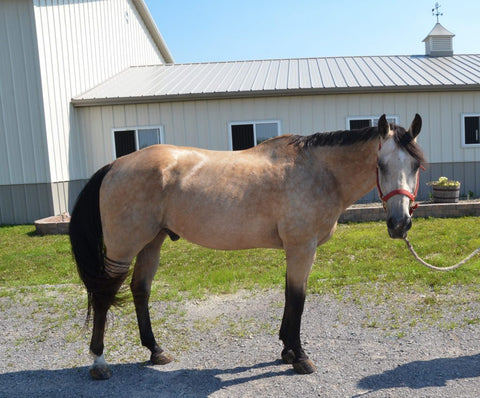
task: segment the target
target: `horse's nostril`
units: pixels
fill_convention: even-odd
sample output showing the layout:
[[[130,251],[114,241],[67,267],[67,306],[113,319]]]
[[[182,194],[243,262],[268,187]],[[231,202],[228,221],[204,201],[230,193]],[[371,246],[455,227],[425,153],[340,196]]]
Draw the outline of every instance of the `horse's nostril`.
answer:
[[[395,224],[393,218],[394,217],[389,217],[387,221],[387,226],[389,229],[393,229],[395,228]]]
[[[406,224],[406,231],[410,230],[412,226],[412,221],[411,217],[408,217]]]

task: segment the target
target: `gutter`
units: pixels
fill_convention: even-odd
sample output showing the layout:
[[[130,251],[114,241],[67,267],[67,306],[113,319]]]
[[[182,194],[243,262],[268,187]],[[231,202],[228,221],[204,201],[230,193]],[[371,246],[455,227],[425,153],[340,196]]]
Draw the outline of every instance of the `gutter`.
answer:
[[[76,107],[99,106],[154,103],[177,102],[188,101],[230,99],[271,97],[290,96],[323,95],[354,94],[364,94],[381,93],[385,94],[406,93],[452,92],[462,92],[480,91],[480,84],[468,85],[435,85],[419,87],[405,86],[363,87],[349,87],[341,88],[337,87],[327,88],[294,89],[270,90],[246,91],[222,92],[194,93],[141,96],[121,97],[87,98],[71,98],[72,105]]]
[[[133,3],[138,11],[144,22],[156,45],[165,61],[166,64],[173,64],[174,60],[172,55],[155,22],[152,17],[150,12],[144,0],[132,0]]]

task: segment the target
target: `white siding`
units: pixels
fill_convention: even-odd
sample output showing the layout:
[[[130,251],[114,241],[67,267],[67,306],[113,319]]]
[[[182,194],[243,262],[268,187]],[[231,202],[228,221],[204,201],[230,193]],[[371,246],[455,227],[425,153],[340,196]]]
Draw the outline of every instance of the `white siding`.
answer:
[[[45,135],[38,54],[32,2],[27,0],[13,0],[9,1],[0,1],[0,175],[0,185],[12,185],[49,182],[48,156]]]
[[[427,172],[421,174],[420,197],[428,199],[429,188],[424,183],[441,175],[459,179],[465,182],[465,193],[471,190],[478,195],[480,184],[477,177],[480,161],[480,148],[464,148],[461,144],[461,113],[466,112],[480,112],[480,92],[460,92],[455,93],[422,93],[325,95],[289,97],[272,97],[244,99],[207,100],[183,102],[83,107],[77,110],[87,154],[85,161],[83,178],[87,178],[100,167],[114,159],[112,148],[112,129],[118,128],[160,125],[164,127],[166,143],[201,147],[218,150],[228,150],[228,123],[233,121],[280,120],[283,133],[310,134],[321,131],[331,131],[345,128],[347,117],[388,114],[398,116],[399,124],[407,128],[417,112],[423,117],[422,132],[418,139],[431,165]],[[371,193],[367,200],[374,200],[376,195]]]
[[[163,59],[132,2],[127,0],[60,0],[56,1],[34,0],[34,6],[43,90],[48,148],[50,163],[51,182],[58,182],[77,179],[84,171],[80,166],[83,161],[83,153],[78,150],[80,144],[77,140],[70,99],[116,74],[129,66],[162,63]]]

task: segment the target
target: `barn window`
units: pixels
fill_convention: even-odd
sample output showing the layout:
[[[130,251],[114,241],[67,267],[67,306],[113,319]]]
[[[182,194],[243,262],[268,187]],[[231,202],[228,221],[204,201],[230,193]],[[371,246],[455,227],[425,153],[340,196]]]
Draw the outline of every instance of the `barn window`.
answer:
[[[367,117],[351,117],[347,118],[347,129],[350,130],[361,129],[367,127],[377,126],[378,124],[379,116],[371,116]],[[387,116],[387,122],[392,123],[398,124],[398,116]]]
[[[164,137],[163,126],[152,127],[129,129],[113,130],[114,140],[115,157],[118,158],[140,149],[153,145],[163,143],[164,141]]]
[[[463,132],[462,137],[463,145],[469,146],[474,145],[480,145],[480,114],[467,114],[463,116]]]
[[[259,144],[266,140],[279,135],[280,133],[280,121],[255,121],[253,122],[237,122],[229,124],[231,142],[230,146],[232,150],[241,150],[250,148]]]

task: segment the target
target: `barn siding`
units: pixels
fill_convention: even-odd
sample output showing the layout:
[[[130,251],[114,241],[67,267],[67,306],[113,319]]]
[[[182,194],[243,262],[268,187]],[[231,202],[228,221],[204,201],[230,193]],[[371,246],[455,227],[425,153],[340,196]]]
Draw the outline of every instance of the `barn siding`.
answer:
[[[12,1],[0,1],[0,74],[1,78],[0,91],[0,186],[21,184],[44,183],[49,181],[48,156],[44,122],[36,32],[34,28],[34,13],[31,1],[25,0]]]
[[[229,135],[228,123],[233,121],[280,120],[282,133],[310,134],[320,131],[345,130],[347,117],[379,115],[383,113],[399,116],[399,124],[408,127],[417,111],[423,118],[423,129],[418,139],[430,162],[427,172],[421,173],[420,198],[428,200],[430,189],[425,183],[442,175],[462,181],[462,195],[471,191],[480,196],[480,155],[480,148],[461,148],[461,112],[480,112],[480,93],[404,93],[394,94],[341,95],[274,97],[242,99],[208,100],[183,102],[104,106],[77,108],[78,116],[84,127],[81,132],[82,138],[87,141],[87,151],[95,154],[87,159],[84,169],[88,171],[86,178],[103,165],[113,160],[112,130],[116,128],[163,125],[165,130],[166,143],[199,147],[218,150],[228,150]],[[364,197],[364,201],[378,200],[377,194],[373,192]]]
[[[70,208],[87,173],[85,157],[89,157],[92,146],[88,145],[88,141],[78,136],[79,126],[70,99],[100,83],[130,66],[164,63],[164,59],[152,38],[132,0],[5,0],[0,2],[0,73],[2,80],[0,86],[0,224],[31,222],[36,219],[54,214],[58,214]],[[110,147],[107,152],[93,152],[94,158],[104,158],[111,155]]]
[[[129,66],[163,63],[163,59],[131,1],[125,0],[109,1],[101,0],[59,1],[35,0],[34,6],[43,88],[49,158],[51,159],[51,177],[54,182],[76,179],[78,157],[71,151],[72,143],[76,145],[71,119],[70,98],[81,93],[118,73]]]

